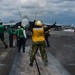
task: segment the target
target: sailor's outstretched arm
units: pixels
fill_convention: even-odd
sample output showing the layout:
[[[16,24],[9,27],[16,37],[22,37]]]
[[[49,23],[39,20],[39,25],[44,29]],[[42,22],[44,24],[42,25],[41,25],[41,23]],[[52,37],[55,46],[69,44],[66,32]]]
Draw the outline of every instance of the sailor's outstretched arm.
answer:
[[[52,25],[50,25],[44,28],[44,31],[46,31],[50,29],[55,27],[56,26],[56,22]]]

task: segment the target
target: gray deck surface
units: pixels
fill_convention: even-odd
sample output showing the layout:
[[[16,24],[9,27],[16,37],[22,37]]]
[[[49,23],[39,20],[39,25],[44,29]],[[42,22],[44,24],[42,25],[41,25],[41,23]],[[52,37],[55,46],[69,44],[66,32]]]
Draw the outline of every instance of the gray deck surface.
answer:
[[[36,58],[38,65],[41,75],[75,75],[75,35],[71,32],[55,31],[53,32],[52,30],[51,35],[49,38],[49,40],[51,47],[47,48],[46,47],[48,58],[48,66],[44,66],[43,62],[41,58],[40,53],[38,52],[39,54],[37,54]],[[33,67],[30,67],[29,64],[29,53],[30,47],[32,44],[31,38],[27,38],[29,39],[26,42],[26,51],[24,54],[23,52],[19,53],[17,51],[17,47],[4,49],[4,46],[0,40],[0,75],[39,75],[35,61]],[[8,35],[6,32],[5,37],[7,38],[5,38],[8,43],[9,39],[8,41]]]
[[[9,75],[39,75],[37,69],[35,62],[34,63],[33,67],[30,67],[29,64],[29,52],[30,46],[29,46],[27,47],[26,48],[26,52],[24,53],[20,52],[22,53],[17,53],[15,60],[10,73]],[[69,71],[68,73],[67,71],[55,58],[54,56],[47,51],[48,59],[48,65],[46,66],[44,66],[43,62],[40,56],[40,52],[39,55],[37,53],[36,60],[37,60],[41,75],[70,75]],[[38,52],[39,52],[39,51],[38,50]]]

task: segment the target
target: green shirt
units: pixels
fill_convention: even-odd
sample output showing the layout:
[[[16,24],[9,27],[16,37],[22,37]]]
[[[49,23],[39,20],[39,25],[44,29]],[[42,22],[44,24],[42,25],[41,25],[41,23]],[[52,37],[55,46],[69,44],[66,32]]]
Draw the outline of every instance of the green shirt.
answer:
[[[24,37],[23,29],[24,30],[23,28],[19,28],[21,29],[17,29],[16,32],[17,37]]]
[[[10,36],[11,34],[12,36],[13,32],[12,27],[11,29],[10,27],[8,32]]]
[[[4,33],[4,26],[2,25],[0,25],[0,33]]]

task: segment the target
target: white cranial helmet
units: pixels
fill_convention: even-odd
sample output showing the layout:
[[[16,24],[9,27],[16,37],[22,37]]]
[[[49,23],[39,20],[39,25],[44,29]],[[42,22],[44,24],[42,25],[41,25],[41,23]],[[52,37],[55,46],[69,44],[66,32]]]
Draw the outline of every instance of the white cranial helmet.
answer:
[[[29,26],[29,19],[25,18],[24,18],[21,23],[21,26],[25,27],[23,28],[28,28]]]

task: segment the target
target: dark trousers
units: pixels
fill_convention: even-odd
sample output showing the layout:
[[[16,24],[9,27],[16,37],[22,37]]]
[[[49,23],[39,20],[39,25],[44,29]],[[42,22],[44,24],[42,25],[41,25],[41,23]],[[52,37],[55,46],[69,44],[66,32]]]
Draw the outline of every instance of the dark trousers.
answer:
[[[20,52],[22,46],[23,52],[25,52],[25,45],[26,39],[25,38],[22,38],[18,39],[18,52]]]
[[[9,35],[9,46],[12,47],[13,47],[13,35]]]
[[[0,37],[1,41],[4,41],[4,33],[0,33]]]
[[[0,33],[0,38],[4,45],[7,46],[6,41],[5,43],[4,33]]]
[[[35,59],[35,57],[37,53],[38,48],[39,48],[41,55],[43,61],[46,62],[48,61],[46,52],[45,48],[46,46],[44,41],[35,43],[33,42],[30,55],[30,63],[33,63]]]
[[[48,42],[48,37],[45,38],[47,45],[47,47],[50,47],[49,40]]]

